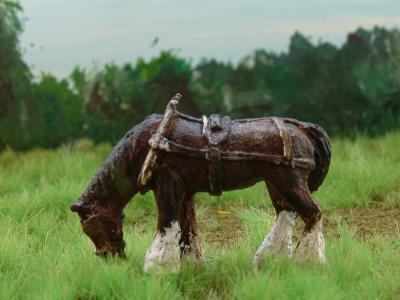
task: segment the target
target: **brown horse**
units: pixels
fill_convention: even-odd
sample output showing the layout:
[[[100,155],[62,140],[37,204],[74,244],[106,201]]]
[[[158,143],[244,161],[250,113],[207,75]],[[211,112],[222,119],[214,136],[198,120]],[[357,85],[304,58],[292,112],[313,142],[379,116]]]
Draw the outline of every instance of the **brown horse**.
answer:
[[[157,233],[147,253],[144,268],[145,272],[178,272],[182,255],[189,255],[202,263],[203,253],[197,238],[198,234],[193,196],[198,192],[206,192],[217,195],[224,191],[248,187],[260,181],[265,181],[277,215],[276,221],[255,255],[254,263],[259,266],[267,255],[282,253],[291,257],[292,253],[291,235],[297,214],[305,223],[304,231],[294,254],[300,261],[315,260],[324,263],[324,239],[322,233],[322,211],[311,195],[322,183],[328,171],[330,160],[330,143],[325,131],[316,125],[285,118],[268,118],[233,120],[214,115],[200,119],[183,115],[175,110],[176,100],[172,99],[164,116],[153,114],[130,130],[115,147],[84,193],[70,208],[80,216],[82,228],[94,243],[98,255],[116,254],[124,257],[124,243],[122,230],[123,208],[137,192],[144,193],[153,189],[158,208],[158,218]]]

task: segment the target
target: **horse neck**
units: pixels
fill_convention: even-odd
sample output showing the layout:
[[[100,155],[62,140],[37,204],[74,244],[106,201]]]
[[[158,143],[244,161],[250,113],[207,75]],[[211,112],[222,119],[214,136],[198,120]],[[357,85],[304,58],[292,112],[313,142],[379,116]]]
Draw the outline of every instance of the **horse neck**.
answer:
[[[122,209],[125,205],[137,192],[136,181],[135,171],[130,168],[131,164],[131,149],[128,148],[126,143],[122,139],[116,147],[115,146],[107,159],[98,171],[81,197],[81,200],[85,206],[114,206]]]
[[[102,205],[115,204],[122,208],[138,191],[137,180],[141,168],[148,150],[147,141],[156,130],[161,118],[159,115],[151,115],[133,128],[124,136],[114,148],[103,165],[99,170],[83,195],[80,200],[87,205],[93,206],[98,204]]]

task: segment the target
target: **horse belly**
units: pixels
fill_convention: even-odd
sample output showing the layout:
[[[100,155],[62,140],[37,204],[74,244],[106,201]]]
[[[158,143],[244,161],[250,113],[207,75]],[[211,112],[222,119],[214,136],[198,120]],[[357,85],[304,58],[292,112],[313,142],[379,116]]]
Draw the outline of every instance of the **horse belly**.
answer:
[[[222,182],[221,180],[222,189],[226,191],[229,190],[239,189],[251,186],[260,181],[265,180],[266,169],[270,168],[271,164],[266,162],[242,161],[224,161],[222,165]]]
[[[178,172],[185,183],[188,193],[207,192],[211,192],[210,187],[210,161],[203,159],[177,155],[169,153],[163,157],[162,164],[166,164],[175,171]],[[239,161],[223,161],[221,165],[221,172],[222,176],[221,181],[222,190],[230,190],[248,187],[256,183],[265,179],[265,175],[268,169],[271,169],[272,164],[265,162]]]

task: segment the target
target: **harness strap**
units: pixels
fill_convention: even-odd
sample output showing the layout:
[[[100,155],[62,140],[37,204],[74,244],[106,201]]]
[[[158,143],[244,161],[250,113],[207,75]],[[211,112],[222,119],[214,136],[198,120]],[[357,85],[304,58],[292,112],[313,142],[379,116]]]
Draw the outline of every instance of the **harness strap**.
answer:
[[[160,155],[159,150],[163,150],[159,143],[164,137],[169,135],[172,125],[176,111],[176,107],[182,97],[178,92],[169,102],[166,108],[164,115],[156,132],[149,141],[151,147],[146,157],[139,174],[137,183],[140,189],[143,189],[152,176],[154,171],[158,165]]]
[[[240,151],[219,151],[222,161],[226,160],[229,161],[254,161],[267,162],[279,165],[292,166],[292,164],[296,167],[312,170],[315,168],[315,164],[312,159],[302,158],[294,158],[290,161],[280,155],[270,155],[259,153],[251,153]],[[161,150],[168,152],[191,157],[205,159],[209,159],[209,148],[195,148],[178,144],[172,141],[165,138],[162,138],[156,146],[151,139],[149,142],[150,146],[155,147]]]
[[[289,134],[280,118],[274,117],[272,117],[272,119],[277,128],[283,144],[283,155],[285,159],[291,162],[291,165],[294,169],[293,155],[292,144],[290,134]]]
[[[209,169],[209,176],[210,190],[212,195],[214,195],[218,196],[222,194],[222,163],[221,154],[217,147],[211,147],[208,153],[207,158],[210,162]]]
[[[221,118],[219,114],[213,114],[208,118],[204,115],[202,119],[203,121],[203,135],[206,139],[208,144],[208,150],[205,157],[209,162],[209,180],[210,194],[218,196],[222,194],[222,161],[221,154],[217,146],[224,141],[228,133],[225,129],[223,129]]]

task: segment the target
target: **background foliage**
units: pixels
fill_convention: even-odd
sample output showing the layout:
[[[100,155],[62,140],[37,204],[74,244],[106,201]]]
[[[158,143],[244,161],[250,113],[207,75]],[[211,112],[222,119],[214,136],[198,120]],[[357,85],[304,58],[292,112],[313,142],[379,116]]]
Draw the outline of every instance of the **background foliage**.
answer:
[[[76,67],[67,78],[60,79],[50,74],[43,74],[38,78],[33,78],[30,69],[23,61],[19,38],[24,27],[19,16],[21,8],[15,1],[2,1],[0,5],[0,148],[8,146],[15,149],[25,149],[37,147],[54,147],[76,138],[87,137],[97,142],[104,141],[115,142],[126,130],[149,114],[155,112],[161,113],[170,97],[178,91],[185,95],[179,110],[195,116],[217,112],[239,118],[275,115],[292,117],[320,124],[331,134],[349,135],[358,132],[374,135],[399,127],[400,103],[400,30],[377,27],[367,30],[360,28],[348,34],[346,42],[340,47],[322,41],[315,43],[299,32],[293,33],[287,53],[275,53],[262,49],[256,50],[236,64],[206,59],[195,65],[172,50],[163,52],[148,61],[142,59],[123,65],[108,64],[98,69],[87,70]]]

